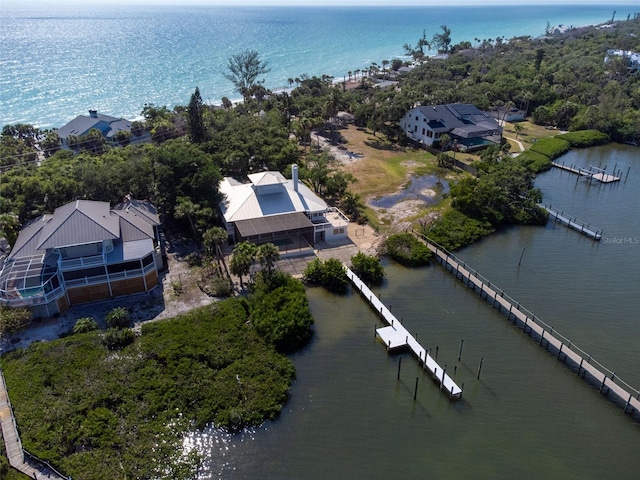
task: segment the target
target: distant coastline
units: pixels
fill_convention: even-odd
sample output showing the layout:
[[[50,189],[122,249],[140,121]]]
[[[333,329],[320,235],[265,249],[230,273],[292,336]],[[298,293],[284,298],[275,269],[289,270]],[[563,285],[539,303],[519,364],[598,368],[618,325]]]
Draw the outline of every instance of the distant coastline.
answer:
[[[3,90],[0,100],[0,124],[28,123],[43,128],[59,127],[89,109],[133,120],[139,116],[145,102],[166,106],[186,105],[194,87],[199,86],[205,103],[218,104],[222,97],[239,98],[222,74],[229,56],[245,48],[257,49],[270,63],[271,72],[265,76],[265,87],[275,90],[286,88],[290,77],[331,75],[336,80],[381,61],[404,57],[403,44],[413,43],[425,32],[430,37],[445,23],[452,31],[452,42],[483,40],[487,38],[543,35],[546,25],[590,25],[608,22],[615,10],[619,19],[634,11],[629,5],[590,5],[577,9],[575,5],[545,6],[509,6],[499,7],[503,15],[496,15],[496,7],[411,7],[395,8],[335,7],[294,8],[290,7],[140,7],[122,6],[117,8],[75,7],[72,11],[59,7],[38,10],[37,17],[31,9],[23,11],[3,8],[3,27],[0,31],[3,58],[0,62],[0,80]]]

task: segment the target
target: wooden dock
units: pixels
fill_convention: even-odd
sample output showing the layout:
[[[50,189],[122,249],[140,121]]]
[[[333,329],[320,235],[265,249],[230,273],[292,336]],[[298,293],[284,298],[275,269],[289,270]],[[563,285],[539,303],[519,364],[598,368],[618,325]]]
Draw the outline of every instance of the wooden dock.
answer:
[[[538,204],[540,207],[545,209],[549,214],[550,218],[554,219],[555,221],[565,225],[597,241],[601,240],[603,232],[603,230],[592,227],[590,225],[580,221],[576,217],[573,218],[564,214],[564,212],[559,212],[552,208],[551,205]]]
[[[429,353],[404,327],[401,323],[357,275],[345,266],[348,277],[354,286],[386,322],[388,326],[376,329],[376,333],[383,342],[389,351],[406,348],[410,349],[417,358],[423,368],[429,371],[433,379],[447,394],[451,400],[460,400],[463,391]]]
[[[10,466],[26,475],[30,478],[39,479],[67,480],[67,478],[57,472],[51,467],[30,456],[26,455],[21,443],[15,418],[11,407],[4,377],[0,369],[0,425],[4,442],[5,449]]]
[[[443,248],[414,231],[414,235],[424,243],[434,254],[437,261],[449,271],[484,298],[495,308],[506,315],[509,320],[519,327],[540,345],[555,355],[557,359],[576,371],[578,375],[597,387],[601,393],[607,396],[610,400],[624,408],[624,412],[629,414],[636,419],[640,420],[640,390],[632,387],[621,379],[612,371],[593,359],[591,355],[580,349],[569,339],[563,336],[512,299],[501,289],[493,284],[470,267]]]
[[[619,181],[621,178],[613,175],[606,174],[604,170],[597,167],[590,166],[588,169],[577,167],[565,165],[564,163],[552,162],[553,166],[590,179],[590,181],[594,179],[602,183],[610,183]]]

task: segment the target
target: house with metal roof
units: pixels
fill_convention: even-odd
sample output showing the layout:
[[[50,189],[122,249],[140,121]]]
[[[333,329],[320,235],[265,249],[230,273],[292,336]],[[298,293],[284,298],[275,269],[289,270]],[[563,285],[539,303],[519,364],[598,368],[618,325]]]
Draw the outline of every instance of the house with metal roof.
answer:
[[[445,104],[447,105],[422,106],[411,109],[399,122],[400,127],[409,138],[422,145],[430,146],[439,141],[442,135],[446,134],[450,136],[452,142],[455,142],[460,150],[467,151],[480,148],[490,144],[501,143],[502,129],[495,118],[470,104]]]
[[[158,284],[158,272],[164,268],[160,240],[160,219],[154,206],[148,202],[128,200],[113,208],[106,202],[78,200],[57,208],[53,214],[46,214],[32,221],[21,230],[11,251],[0,267],[0,304],[15,307],[29,307],[36,317],[48,317],[65,311],[73,305],[149,291]]]
[[[62,141],[63,145],[67,145],[67,139],[71,136],[79,137],[85,135],[93,129],[97,129],[109,141],[113,141],[113,137],[120,131],[125,131],[130,132],[132,122],[123,118],[119,118],[99,113],[95,110],[89,110],[89,116],[84,115],[80,115],[57,130],[56,132]]]
[[[280,172],[266,171],[248,175],[249,182],[244,183],[228,176],[222,180],[219,188],[225,199],[219,206],[229,235],[233,242],[248,241],[256,244],[273,243],[284,249],[292,245],[312,246],[319,241],[330,242],[347,238],[348,219],[339,209],[329,206],[298,179],[298,165],[292,165],[292,179],[286,179]]]

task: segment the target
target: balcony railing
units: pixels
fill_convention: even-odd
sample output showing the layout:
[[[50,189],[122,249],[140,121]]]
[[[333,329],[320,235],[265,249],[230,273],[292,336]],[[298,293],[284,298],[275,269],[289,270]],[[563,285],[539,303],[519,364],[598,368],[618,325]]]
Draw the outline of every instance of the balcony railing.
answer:
[[[111,274],[86,277],[65,281],[67,288],[72,288],[80,286],[84,286],[95,285],[103,283],[116,281],[126,279],[136,278],[144,276],[155,269],[155,263],[151,263],[142,269],[128,270]]]
[[[60,267],[62,271],[76,269],[84,267],[88,267],[105,264],[105,260],[102,255],[94,255],[96,256],[82,257],[62,260],[60,263]]]
[[[4,292],[1,297],[2,302],[9,306],[16,307],[26,307],[46,304],[63,296],[64,294],[64,288],[60,286],[49,292],[45,293],[43,291],[23,298],[17,290]]]

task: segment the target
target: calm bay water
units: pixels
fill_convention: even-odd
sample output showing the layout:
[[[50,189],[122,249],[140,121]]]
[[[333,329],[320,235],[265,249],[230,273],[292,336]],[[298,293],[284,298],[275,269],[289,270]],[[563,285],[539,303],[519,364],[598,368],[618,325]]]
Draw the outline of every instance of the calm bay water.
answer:
[[[221,97],[238,98],[230,82],[222,77],[229,57],[245,49],[256,49],[270,64],[272,71],[265,76],[265,85],[272,89],[289,87],[288,79],[308,75],[331,75],[340,81],[349,72],[369,67],[372,63],[402,57],[404,43],[415,44],[424,31],[429,39],[444,24],[450,28],[453,43],[524,35],[541,36],[547,24],[579,26],[607,22],[615,11],[619,20],[639,9],[631,5],[459,7],[190,7],[149,7],[118,5],[34,8],[26,2],[18,9],[0,5],[0,124],[29,123],[41,127],[58,127],[91,108],[107,114],[133,119],[138,118],[145,102],[169,106],[186,105],[197,85],[206,103],[220,103]]]
[[[457,364],[456,381],[465,384],[463,400],[453,405],[422,372],[413,358],[404,354],[400,381],[396,380],[399,356],[388,356],[383,345],[373,337],[377,316],[357,294],[340,297],[315,288],[307,291],[316,323],[313,344],[293,357],[298,377],[280,419],[239,435],[226,435],[216,431],[200,432],[192,437],[210,458],[202,478],[324,479],[333,478],[541,479],[635,478],[639,468],[640,425],[542,348],[440,266],[410,270],[388,262],[386,284],[379,289],[383,300],[426,347],[439,347],[438,360],[450,373]],[[535,184],[545,192],[545,200],[605,230],[602,242],[595,242],[561,226],[511,228],[460,251],[458,255],[521,303],[637,388],[640,384],[640,337],[639,294],[640,230],[640,195],[640,153],[637,148],[617,145],[570,152],[563,160],[581,166],[615,164],[629,177],[618,184],[596,185],[555,169],[540,176]],[[460,340],[465,339],[461,363],[457,362]],[[484,360],[480,381],[475,379],[481,356]],[[416,376],[419,380],[417,402],[412,401]]]

